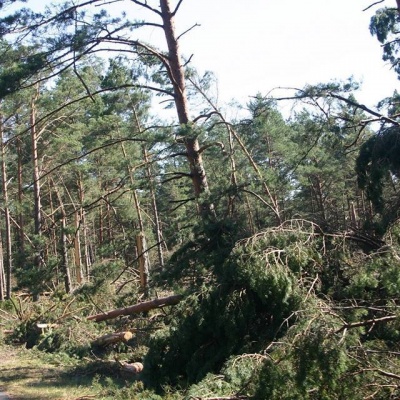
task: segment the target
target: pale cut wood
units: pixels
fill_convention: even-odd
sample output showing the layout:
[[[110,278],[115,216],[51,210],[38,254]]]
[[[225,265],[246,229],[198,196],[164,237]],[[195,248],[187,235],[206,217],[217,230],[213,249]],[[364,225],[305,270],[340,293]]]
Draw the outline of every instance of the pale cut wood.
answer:
[[[120,366],[121,371],[126,374],[136,375],[143,371],[143,364],[139,362],[134,362],[136,363],[124,363],[121,365]]]
[[[160,298],[136,304],[125,308],[121,308],[109,311],[104,313],[88,316],[87,319],[97,322],[113,319],[119,316],[126,315],[131,315],[137,313],[149,311],[153,309],[178,304],[182,300],[183,296],[179,295],[173,295],[168,297]]]
[[[117,343],[122,342],[126,342],[132,338],[133,334],[129,331],[124,331],[126,332],[120,332],[110,333],[102,336],[98,338],[92,342],[92,345],[104,347],[108,346],[108,345]]]

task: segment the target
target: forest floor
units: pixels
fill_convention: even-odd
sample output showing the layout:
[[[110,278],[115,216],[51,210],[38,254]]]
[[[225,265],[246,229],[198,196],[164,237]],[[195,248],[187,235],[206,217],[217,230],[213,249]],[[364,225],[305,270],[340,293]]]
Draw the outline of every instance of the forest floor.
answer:
[[[38,351],[32,350],[28,350],[22,347],[0,345],[0,392],[7,396],[12,400],[65,400],[92,399],[97,398],[95,388],[91,386],[91,380],[86,375],[74,373],[70,365],[66,365],[61,358],[59,359],[54,358],[46,360]]]

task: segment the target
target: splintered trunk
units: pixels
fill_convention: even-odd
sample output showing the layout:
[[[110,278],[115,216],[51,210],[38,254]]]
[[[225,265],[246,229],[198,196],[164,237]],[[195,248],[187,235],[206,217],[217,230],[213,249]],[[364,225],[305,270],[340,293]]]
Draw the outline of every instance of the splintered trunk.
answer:
[[[175,105],[180,125],[185,128],[189,128],[191,123],[189,113],[184,71],[179,48],[178,38],[175,32],[175,15],[171,9],[170,0],[160,0],[161,15],[163,22],[163,28],[168,48],[168,72],[173,88]],[[198,140],[195,134],[191,134],[190,131],[182,138],[186,149],[186,156],[189,162],[190,172],[195,195],[198,199],[203,193],[208,193],[209,189]],[[203,216],[212,216],[215,214],[213,205],[206,200],[202,200],[200,205],[200,211]]]
[[[4,263],[3,270],[5,270],[6,276],[5,284],[6,288],[6,298],[9,299],[11,298],[11,290],[12,268],[12,250],[11,227],[11,221],[9,205],[8,192],[7,171],[5,157],[6,159],[5,142],[3,126],[3,118],[0,113],[0,133],[1,161],[2,187],[4,207],[5,231],[5,257],[3,260]]]
[[[148,290],[149,262],[149,258],[148,254],[145,234],[141,231],[136,237],[136,241],[138,256],[139,271],[140,279],[140,286],[146,293]]]

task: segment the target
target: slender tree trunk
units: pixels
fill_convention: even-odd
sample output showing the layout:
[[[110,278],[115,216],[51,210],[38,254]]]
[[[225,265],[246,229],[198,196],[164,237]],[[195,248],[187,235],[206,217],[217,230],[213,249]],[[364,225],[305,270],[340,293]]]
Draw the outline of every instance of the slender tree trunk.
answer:
[[[237,188],[237,183],[236,164],[234,156],[234,143],[232,131],[231,129],[228,129],[229,141],[229,154],[231,170],[230,175],[230,181],[231,185],[233,188]],[[235,210],[235,200],[236,196],[232,195],[230,195],[228,199],[228,215],[232,217],[234,216]],[[248,199],[246,194],[247,203]],[[251,220],[251,215],[250,218]]]
[[[60,236],[61,258],[61,269],[63,274],[64,280],[64,285],[66,293],[71,293],[72,289],[72,285],[69,266],[68,261],[68,254],[67,237],[66,230],[67,226],[65,213],[63,210],[63,214],[61,220],[61,232]]]
[[[55,216],[56,212],[55,210],[53,196],[54,192],[56,192],[59,199],[58,191],[54,180],[49,176],[47,180],[48,188],[48,200],[50,208],[51,226],[50,230],[48,234],[51,238],[50,242],[52,247],[52,253],[56,258],[59,254],[59,247],[60,247],[59,243],[60,241],[57,235],[57,219]],[[59,267],[57,264],[56,269],[56,285],[58,286],[60,281],[59,278],[60,274],[59,273]]]
[[[63,200],[59,191],[57,187],[54,184],[54,190],[56,194],[58,200],[59,208],[61,212],[61,220],[60,218],[61,225],[61,229],[59,242],[61,259],[60,268],[61,272],[63,276],[64,285],[66,293],[71,293],[72,289],[72,282],[69,263],[68,258],[68,249],[67,226],[67,219]]]
[[[19,136],[17,139],[17,152],[18,156],[17,167],[17,173],[18,195],[18,203],[19,207],[18,216],[18,247],[21,254],[25,255],[25,245],[24,224],[24,215],[22,211],[23,199],[23,178],[22,171],[23,173],[22,162],[23,155],[22,146],[22,141]]]
[[[36,101],[39,95],[39,89],[37,86],[36,94],[32,96],[30,105],[31,109],[30,121],[31,141],[31,153],[33,168],[33,185],[34,207],[34,234],[39,237],[42,235],[42,213],[41,198],[40,173],[38,153],[38,145],[39,135],[36,124]],[[36,255],[34,259],[34,266],[38,272],[42,269],[44,260],[44,249],[42,244],[38,244],[36,250]],[[40,289],[38,286],[33,294],[33,300],[38,302]]]
[[[6,298],[11,299],[12,262],[12,249],[11,226],[11,221],[9,204],[8,191],[7,173],[6,162],[6,154],[4,133],[3,124],[3,117],[0,113],[0,134],[1,162],[2,184],[4,207],[5,229],[5,242],[6,246],[5,251],[5,264],[6,278]]]
[[[81,224],[83,228],[82,233],[83,231],[83,241],[84,251],[85,265],[84,263],[85,269],[85,280],[88,281],[90,276],[90,272],[93,259],[91,255],[90,244],[88,237],[88,230],[85,212],[82,208],[81,223]]]
[[[99,223],[98,232],[98,243],[100,247],[103,244],[104,240],[104,222],[103,207],[105,207],[101,204],[99,208],[98,223]]]
[[[39,178],[40,180],[40,175],[38,155],[38,137],[36,125],[36,109],[35,102],[37,98],[38,94],[32,98],[31,105],[31,118],[30,122],[31,126],[31,139],[32,151],[33,173],[33,179],[34,201],[34,220],[35,234],[40,235],[42,231],[42,215],[40,185]]]
[[[135,208],[138,219],[139,229],[139,233],[136,237],[137,255],[140,279],[140,285],[146,294],[148,290],[148,283],[150,264],[149,256],[147,248],[147,243],[145,234],[144,229],[144,225],[139,201],[136,190],[133,188],[134,184],[134,179],[131,170],[130,166],[127,167],[131,185],[132,187],[132,195]],[[123,154],[125,159],[129,158],[128,157],[123,144],[121,144]],[[137,119],[138,127],[140,131],[140,126]]]
[[[6,278],[4,266],[4,259],[3,248],[2,239],[1,228],[0,231],[0,301],[1,301],[5,300],[6,296]]]
[[[83,278],[81,251],[80,228],[81,230],[81,209],[77,209],[74,213],[75,228],[74,245],[74,252],[75,270],[77,283],[80,284],[83,282]]]
[[[140,209],[140,207],[136,191],[133,189],[133,195],[135,206],[137,212],[140,232],[136,237],[137,254],[140,279],[140,285],[143,290],[147,295],[148,288],[149,268],[150,262],[147,247],[146,237],[144,231],[144,227]]]
[[[160,268],[164,268],[164,258],[162,246],[163,244],[161,223],[159,217],[157,206],[156,198],[154,188],[154,181],[151,170],[147,152],[145,146],[143,146],[143,153],[144,161],[146,165],[146,169],[147,177],[149,183],[149,187],[150,195],[152,206],[154,222],[154,228],[157,244],[157,249]]]

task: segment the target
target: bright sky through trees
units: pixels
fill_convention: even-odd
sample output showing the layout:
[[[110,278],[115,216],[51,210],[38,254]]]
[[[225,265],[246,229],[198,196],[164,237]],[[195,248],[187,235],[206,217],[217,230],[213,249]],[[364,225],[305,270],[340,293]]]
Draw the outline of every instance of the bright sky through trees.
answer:
[[[365,11],[374,1],[368,0],[211,0],[184,0],[177,18],[178,32],[184,32],[196,23],[200,24],[183,36],[181,42],[182,53],[187,57],[193,54],[192,65],[201,71],[212,70],[218,78],[219,99],[222,104],[236,98],[242,104],[258,92],[266,94],[276,87],[303,87],[306,83],[313,84],[335,80],[345,80],[350,77],[362,82],[362,87],[357,96],[360,101],[372,106],[399,87],[395,73],[382,61],[380,43],[369,34],[369,19],[379,7],[386,6],[395,7],[395,0],[388,0]],[[117,13],[125,11],[134,18],[153,18],[153,16],[144,14],[140,7],[133,4],[127,9],[128,2],[108,2],[107,9]],[[145,38],[149,43],[163,43],[159,38],[159,30],[155,28],[146,31]],[[28,0],[28,7],[40,7],[51,2],[43,0]]]

